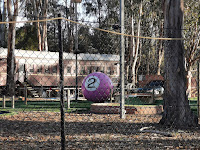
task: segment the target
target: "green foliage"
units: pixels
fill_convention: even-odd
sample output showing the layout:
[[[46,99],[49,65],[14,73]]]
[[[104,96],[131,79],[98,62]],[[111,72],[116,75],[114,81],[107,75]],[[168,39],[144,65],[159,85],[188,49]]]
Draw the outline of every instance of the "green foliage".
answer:
[[[90,1],[85,1],[83,4],[85,10],[84,10],[86,14],[87,15],[92,17],[94,22],[98,22],[95,25],[102,29],[108,29],[108,30],[112,29],[112,25],[119,24],[119,1],[111,1],[105,0],[107,1],[97,0],[93,1],[89,0]],[[93,53],[101,53],[108,54],[112,53],[113,54],[119,54],[119,36],[113,34],[109,34],[101,31],[95,30],[88,30],[89,35],[81,35],[78,37],[85,40],[85,42],[83,42],[88,49],[84,52]],[[82,43],[79,48],[79,49],[83,47]],[[79,33],[81,34],[82,32],[80,29]]]
[[[38,44],[37,31],[35,27],[30,25],[26,25],[22,27],[21,26],[18,30],[17,28],[16,35],[16,47],[17,49],[32,50],[36,50],[37,52],[38,48]]]

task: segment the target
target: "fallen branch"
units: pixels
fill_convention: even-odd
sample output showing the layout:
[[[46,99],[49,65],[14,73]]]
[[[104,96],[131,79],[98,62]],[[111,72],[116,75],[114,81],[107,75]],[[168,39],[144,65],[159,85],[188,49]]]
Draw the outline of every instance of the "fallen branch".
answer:
[[[144,127],[139,130],[139,131],[143,133],[154,133],[162,135],[169,137],[172,137],[172,134],[167,132],[160,131],[156,130],[146,130],[153,127]]]

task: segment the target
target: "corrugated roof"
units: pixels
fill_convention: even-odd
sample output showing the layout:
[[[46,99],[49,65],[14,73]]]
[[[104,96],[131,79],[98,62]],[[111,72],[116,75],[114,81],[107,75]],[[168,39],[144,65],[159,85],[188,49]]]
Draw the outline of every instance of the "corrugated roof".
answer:
[[[50,59],[59,59],[59,53],[57,52],[51,52],[39,51],[21,50],[16,49],[15,52],[15,56],[18,57],[25,57],[38,58],[43,59],[41,58]],[[112,61],[119,61],[120,58],[119,55],[105,54],[91,54],[79,53],[81,54],[77,54],[78,61],[79,60],[92,60],[99,61],[97,60]],[[76,54],[70,53],[65,53],[64,51],[63,55],[63,59],[67,59],[74,60],[76,59]],[[6,58],[7,56],[7,49],[4,48],[0,48],[0,58]]]

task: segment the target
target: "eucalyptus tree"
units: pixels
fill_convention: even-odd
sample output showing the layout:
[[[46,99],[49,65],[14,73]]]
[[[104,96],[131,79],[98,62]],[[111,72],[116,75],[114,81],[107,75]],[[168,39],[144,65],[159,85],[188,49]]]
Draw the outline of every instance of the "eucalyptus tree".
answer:
[[[47,34],[47,23],[46,21],[40,22],[39,21],[39,20],[43,20],[47,18],[48,6],[48,0],[27,0],[26,3],[26,5],[25,14],[28,19],[31,19],[38,20],[38,22],[35,22],[34,24],[37,30],[38,42],[38,50],[41,51],[48,51]]]
[[[36,27],[29,24],[25,24],[19,28],[16,29],[16,42],[15,47],[18,49],[29,50],[33,50],[37,51],[38,49],[38,39],[37,34],[36,30],[37,31]]]
[[[192,92],[191,86],[192,78],[193,76],[191,71],[196,62],[200,60],[200,49],[198,49],[198,47],[200,44],[200,15],[199,11],[200,7],[200,2],[198,1],[189,1],[187,0],[185,3],[185,10],[184,27],[183,32],[186,39],[188,40],[183,41],[185,42],[185,54],[186,62],[187,80],[188,84],[187,82],[188,87],[187,91],[189,95],[190,97]]]
[[[6,12],[7,4],[7,0],[0,0],[0,22],[5,22],[6,20]],[[6,45],[5,37],[6,31],[6,24],[1,24],[0,27],[0,47],[5,47]]]
[[[10,96],[14,96],[15,94],[15,82],[14,78],[15,74],[15,41],[16,27],[16,23],[9,23],[8,32],[8,40],[7,44],[8,49],[7,58],[7,73],[6,86],[7,94]],[[17,20],[18,12],[19,9],[18,6],[19,1],[17,0],[7,0],[7,7],[8,21],[11,22],[11,21],[15,22]]]
[[[153,73],[151,74],[156,74],[160,75],[161,73],[161,65],[163,61],[164,52],[163,45],[163,41],[161,40],[155,40],[154,38],[157,37],[163,37],[163,14],[160,8],[161,8],[161,2],[157,0],[151,1],[153,0],[148,0],[147,2],[146,0],[145,7],[144,5],[146,11],[144,13],[144,18],[145,23],[143,23],[143,26],[145,31],[143,34],[148,37],[148,36],[153,38],[151,39],[149,40],[146,39],[146,41],[150,41],[145,43],[148,44],[147,53],[146,52],[147,58],[146,64],[147,66],[147,74]],[[150,71],[151,69],[151,73]]]
[[[83,5],[84,6],[86,15],[90,18],[93,18],[88,20],[92,23],[89,24],[94,27],[98,27],[102,29],[106,29],[109,30],[113,29],[112,27],[117,24],[119,25],[119,1],[113,0],[115,1],[103,0],[96,0],[94,1],[90,0],[84,2]],[[93,52],[100,53],[113,53],[118,54],[119,52],[119,36],[112,34],[104,32],[95,29],[90,31],[91,35],[91,37],[90,35],[91,46],[90,46]],[[119,31],[117,28],[116,31]]]
[[[143,1],[137,1],[131,0],[129,5],[132,7],[128,7],[127,18],[129,25],[127,31],[128,34],[132,35],[132,36],[128,38],[128,43],[127,54],[126,58],[127,58],[126,66],[127,74],[127,78],[128,82],[133,84],[133,87],[135,87],[137,82],[137,70],[139,65],[141,53],[140,44],[140,40],[139,36],[141,35],[141,25],[143,10]],[[132,37],[134,36],[138,36],[136,38]],[[139,13],[134,13],[137,12]]]
[[[166,126],[173,126],[178,128],[195,126],[198,124],[198,120],[196,116],[192,113],[186,93],[186,77],[185,66],[184,45],[183,40],[166,40],[165,43],[165,53],[164,57],[165,67],[165,85],[164,102],[164,106],[163,104],[164,110],[163,115],[160,123]],[[183,21],[184,5],[184,0],[164,0],[164,26],[165,30],[164,35],[167,38],[182,38]]]

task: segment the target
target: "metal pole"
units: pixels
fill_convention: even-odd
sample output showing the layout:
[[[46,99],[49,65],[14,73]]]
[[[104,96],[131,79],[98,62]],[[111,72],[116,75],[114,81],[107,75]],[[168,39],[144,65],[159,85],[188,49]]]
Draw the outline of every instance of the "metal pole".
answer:
[[[11,99],[12,107],[14,110],[15,106],[15,96],[12,96]]]
[[[121,107],[120,112],[120,118],[124,119],[125,117],[125,108],[124,103],[125,99],[123,98],[125,98],[124,91],[124,53],[125,55],[124,35],[121,35],[120,38],[120,50],[121,48],[120,53],[120,109]],[[124,34],[124,0],[120,0],[120,21],[121,29],[121,33]]]
[[[67,109],[70,109],[70,89],[67,89]]]
[[[197,108],[198,120],[200,120],[200,90],[199,87],[200,89],[199,82],[199,73],[200,69],[199,66],[199,62],[197,62],[197,95],[198,93],[197,98]]]
[[[78,63],[77,59],[78,49],[78,34],[77,23],[75,26],[75,33],[76,31],[75,36],[75,48],[76,62],[76,72],[75,70],[76,74],[76,86],[75,99],[77,102],[78,98]],[[75,17],[76,23],[78,19],[77,18],[77,3],[75,3]]]
[[[3,99],[3,103],[2,107],[5,108],[6,108],[6,98],[4,94]]]
[[[65,109],[64,102],[64,77],[63,60],[63,49],[62,36],[61,19],[59,19],[58,22],[58,28],[59,44],[59,63],[60,79],[60,104],[61,120],[61,149],[64,150],[65,150],[65,116],[64,107]],[[59,17],[61,17],[60,13],[58,16]]]
[[[25,105],[27,105],[27,82],[25,82],[24,89],[24,93],[25,101]]]

